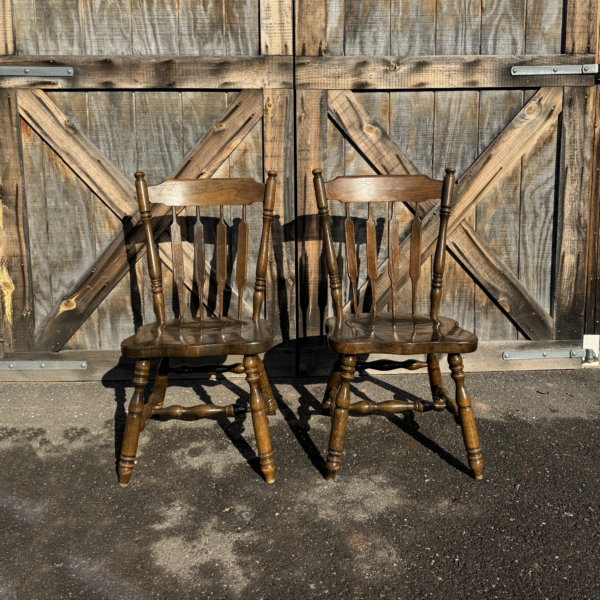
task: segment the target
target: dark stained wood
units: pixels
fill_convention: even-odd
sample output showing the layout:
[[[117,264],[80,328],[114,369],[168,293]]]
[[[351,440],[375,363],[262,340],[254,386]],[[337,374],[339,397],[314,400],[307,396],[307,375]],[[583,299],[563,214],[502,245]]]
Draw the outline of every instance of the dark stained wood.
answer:
[[[181,56],[173,55],[151,56],[119,56],[115,54],[108,56],[64,56],[59,54],[43,56],[0,57],[0,66],[68,66],[74,69],[73,77],[0,77],[0,87],[13,88],[66,89],[192,89],[200,87],[207,89],[230,89],[293,88],[293,70],[292,57],[276,56]]]
[[[389,176],[373,176],[369,177],[357,176],[349,176],[339,177],[325,184],[328,200],[336,200],[344,203],[371,202],[423,202],[429,200],[441,198],[442,181],[433,180],[423,175],[410,176],[391,175]]]
[[[400,401],[396,400],[379,402],[363,401],[350,404],[349,409],[351,411],[358,412],[364,414],[371,414],[374,412],[395,413],[409,411],[413,411],[424,412],[435,409],[435,405],[433,402],[419,401]]]
[[[409,276],[410,276],[412,288],[412,314],[416,314],[416,307],[418,284],[421,272],[421,241],[422,221],[420,205],[415,203],[415,212],[412,220],[411,235],[410,262]],[[393,290],[392,295],[393,302],[395,305],[395,293]]]
[[[202,185],[198,185],[196,180],[167,180],[160,184],[148,187],[150,203],[159,203],[169,206],[220,206],[223,202],[223,197],[227,198],[227,205],[247,205],[256,202],[262,202],[266,185],[249,178],[211,178],[203,181]]]
[[[217,225],[216,250],[216,267],[217,289],[217,301],[219,316],[222,319],[224,312],[224,293],[227,276],[227,232],[228,228],[224,220],[224,207],[220,205],[220,219]]]
[[[368,217],[366,225],[367,264],[367,273],[371,286],[372,308],[373,312],[376,312],[376,291],[377,269],[377,246],[375,220],[373,219],[372,205],[371,201],[368,205]]]
[[[194,227],[194,282],[196,285],[199,299],[198,304],[198,317],[202,318],[204,310],[203,307],[203,301],[204,287],[206,275],[205,256],[204,229],[203,225],[201,221],[200,207],[196,205],[196,215]]]
[[[346,216],[344,224],[346,251],[347,270],[350,281],[352,292],[354,310],[354,314],[358,314],[358,306],[357,285],[358,273],[356,253],[356,245],[354,229],[354,223],[350,215],[350,205],[346,203]]]
[[[237,264],[236,271],[236,281],[238,289],[238,297],[243,299],[243,291],[247,276],[248,252],[248,241],[249,231],[248,224],[246,220],[246,206],[243,206],[242,219],[238,228]],[[238,308],[238,319],[242,319],[242,313],[243,303],[239,301]]]
[[[399,225],[396,213],[396,203],[392,202],[390,206],[391,211],[388,222],[388,273],[390,280],[392,313],[395,317],[397,309],[397,284],[399,277]],[[354,311],[357,315],[357,307],[355,302]],[[419,272],[421,266],[419,262]],[[356,298],[356,290],[354,292]],[[413,314],[415,311],[413,306]]]
[[[180,317],[184,317],[184,309],[185,297],[184,293],[185,285],[185,279],[181,230],[178,222],[175,208],[173,206],[173,222],[170,229],[171,235],[173,271],[174,281],[176,286],[179,305],[179,311]]]
[[[588,87],[593,84],[593,76],[576,75],[517,77],[511,75],[511,67],[595,63],[595,55],[589,54],[565,55],[559,54],[534,56],[528,55],[486,56],[474,55],[440,56],[380,56],[335,57],[321,56],[296,58],[296,90],[374,90],[484,88],[537,88],[545,86],[577,86]]]

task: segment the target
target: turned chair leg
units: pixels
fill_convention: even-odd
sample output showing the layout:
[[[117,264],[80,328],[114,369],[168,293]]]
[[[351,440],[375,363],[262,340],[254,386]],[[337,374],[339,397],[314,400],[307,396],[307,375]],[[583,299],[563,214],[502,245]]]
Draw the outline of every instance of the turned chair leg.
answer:
[[[276,415],[276,410],[277,406],[273,394],[268,378],[264,364],[259,358],[261,372],[260,370],[259,386],[262,394],[265,400],[267,407],[267,413],[270,417]]]
[[[341,384],[336,397],[329,444],[329,450],[326,462],[326,479],[329,481],[334,481],[341,464],[341,457],[343,449],[348,417],[350,402],[350,385],[354,377],[356,362],[356,355],[344,355],[341,362],[340,372]]]
[[[129,406],[124,435],[123,445],[119,463],[118,473],[120,486],[125,487],[128,485],[134,466],[138,443],[139,435],[142,426],[143,418],[142,414],[144,405],[144,390],[147,383],[150,367],[150,360],[141,359],[136,362],[134,381],[134,392],[131,400]]]
[[[427,367],[432,396],[434,402],[438,411],[444,411],[446,407],[444,399],[439,397],[439,390],[444,388],[438,359],[435,353],[427,354]]]
[[[449,354],[448,359],[449,365],[452,372],[452,377],[455,382],[456,390],[456,399],[459,409],[461,426],[469,464],[476,479],[482,479],[483,460],[479,442],[473,409],[471,405],[471,399],[464,383],[465,376],[463,366],[461,354]]]
[[[267,483],[274,483],[275,479],[275,469],[267,416],[267,412],[265,408],[265,402],[260,390],[260,359],[256,356],[244,356],[244,366],[246,377],[250,387],[250,406],[260,462],[261,469]]]
[[[340,372],[342,359],[342,355],[339,355],[335,362],[330,375],[325,392],[324,398],[322,404],[322,409],[325,411],[330,411],[333,415],[334,406],[331,406],[334,404],[332,395],[336,394],[341,383],[341,377]]]

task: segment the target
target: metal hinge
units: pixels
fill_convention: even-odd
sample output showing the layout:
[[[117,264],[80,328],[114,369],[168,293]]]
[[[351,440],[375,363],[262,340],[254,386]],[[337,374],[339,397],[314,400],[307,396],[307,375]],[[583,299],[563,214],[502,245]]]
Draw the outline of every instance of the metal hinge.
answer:
[[[597,361],[598,357],[594,351],[593,349],[564,349],[528,351],[520,351],[502,352],[502,360],[530,360],[549,359],[572,358],[581,358],[586,363],[592,363]]]
[[[581,64],[579,65],[557,65],[535,66],[513,66],[510,73],[514,76],[545,76],[568,75],[590,75],[594,74],[598,75],[599,71],[599,64]]]
[[[20,371],[31,370],[83,370],[87,369],[88,365],[86,361],[6,361],[4,362],[0,362],[0,370]]]
[[[0,66],[0,76],[23,77],[72,77],[74,74],[74,68],[67,66],[46,67],[40,66]]]

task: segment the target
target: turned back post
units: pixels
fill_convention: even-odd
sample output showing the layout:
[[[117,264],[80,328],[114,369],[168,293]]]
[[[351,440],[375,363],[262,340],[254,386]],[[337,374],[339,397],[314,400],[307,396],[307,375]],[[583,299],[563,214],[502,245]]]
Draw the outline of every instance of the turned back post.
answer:
[[[193,277],[198,289],[200,311],[197,315],[202,318],[203,295],[206,279],[206,270],[204,226],[201,221],[202,207],[220,206],[220,217],[216,226],[215,257],[216,261],[215,276],[217,287],[217,300],[218,316],[222,319],[224,310],[224,295],[227,277],[227,250],[228,226],[224,218],[224,206],[242,206],[242,216],[238,231],[237,262],[236,271],[233,275],[238,291],[238,319],[242,319],[243,291],[247,277],[249,228],[246,218],[246,207],[256,202],[263,202],[263,223],[257,263],[253,303],[253,321],[260,318],[265,296],[269,241],[274,206],[277,174],[269,170],[267,183],[263,184],[249,178],[236,178],[189,180],[167,180],[158,185],[147,187],[144,172],[136,172],[136,187],[142,222],[145,230],[149,270],[152,287],[153,303],[157,321],[162,325],[165,321],[165,308],[160,261],[152,229],[151,203],[159,203],[172,207],[171,239],[173,276],[178,295],[180,315],[184,315],[185,279],[183,243],[181,229],[176,217],[184,207],[195,206],[196,212],[194,227],[194,260]]]
[[[455,168],[447,168],[443,182],[431,179],[423,175],[362,176],[344,176],[325,183],[320,168],[313,171],[318,210],[323,229],[325,250],[335,313],[338,318],[343,317],[343,305],[342,290],[329,219],[329,200],[337,200],[345,205],[344,235],[346,247],[346,265],[352,293],[354,312],[358,312],[358,273],[355,232],[350,207],[354,203],[368,203],[368,215],[366,226],[367,276],[370,282],[373,313],[377,311],[377,294],[376,283],[378,274],[376,228],[372,208],[374,201],[388,204],[388,275],[390,279],[392,299],[392,314],[396,314],[398,283],[400,279],[399,242],[399,224],[397,214],[397,202],[404,202],[414,214],[411,227],[409,275],[412,289],[412,314],[416,314],[416,300],[422,260],[421,249],[422,226],[424,215],[422,203],[431,200],[440,199],[440,227],[433,264],[430,316],[437,319],[441,299],[447,229],[453,197]]]

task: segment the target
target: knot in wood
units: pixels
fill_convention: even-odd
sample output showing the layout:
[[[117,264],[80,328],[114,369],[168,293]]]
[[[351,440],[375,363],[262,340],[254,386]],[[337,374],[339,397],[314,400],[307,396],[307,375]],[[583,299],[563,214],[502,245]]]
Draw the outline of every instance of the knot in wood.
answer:
[[[61,307],[62,305],[63,310],[71,310],[75,308],[76,307],[76,303],[74,299],[68,299],[63,301]]]
[[[499,304],[508,314],[510,311],[510,307],[508,303],[506,301],[502,300],[500,302],[499,300]]]
[[[376,128],[373,125],[369,124],[367,125],[366,125],[364,129],[366,133],[371,134],[375,133],[376,132]]]
[[[390,71],[394,71],[397,70],[398,66],[397,64],[392,62],[392,63],[389,64],[389,69]]]
[[[216,123],[215,129],[216,131],[220,131],[224,129],[225,127],[226,126],[222,123],[218,123],[217,125]]]

